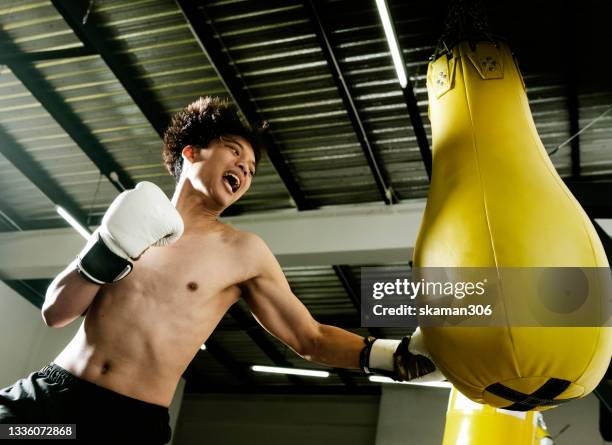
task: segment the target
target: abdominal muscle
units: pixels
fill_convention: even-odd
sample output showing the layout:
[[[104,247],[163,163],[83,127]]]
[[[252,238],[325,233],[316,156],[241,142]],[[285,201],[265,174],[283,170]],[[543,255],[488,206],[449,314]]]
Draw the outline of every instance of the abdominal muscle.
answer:
[[[237,286],[231,284],[231,278],[204,283],[202,278],[189,275],[189,270],[169,271],[161,267],[166,260],[173,261],[167,250],[162,258],[153,251],[139,261],[132,274],[118,283],[104,286],[96,297],[74,338],[56,358],[55,363],[80,378],[129,397],[162,406],[169,406],[180,378],[202,343],[206,340],[230,306],[238,300],[240,292]]]

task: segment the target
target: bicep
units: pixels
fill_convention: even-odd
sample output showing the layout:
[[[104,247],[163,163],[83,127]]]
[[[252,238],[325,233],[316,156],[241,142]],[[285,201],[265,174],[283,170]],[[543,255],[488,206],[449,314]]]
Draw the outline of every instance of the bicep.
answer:
[[[303,303],[294,295],[282,271],[275,258],[269,253],[262,258],[261,271],[258,275],[243,285],[243,297],[249,308],[257,320],[266,330],[300,354],[309,350],[311,344],[317,336],[319,326]]]

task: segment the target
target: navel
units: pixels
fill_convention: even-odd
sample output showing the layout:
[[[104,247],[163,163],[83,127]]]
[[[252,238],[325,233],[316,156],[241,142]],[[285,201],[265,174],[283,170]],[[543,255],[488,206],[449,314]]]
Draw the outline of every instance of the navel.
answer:
[[[111,366],[110,362],[106,361],[105,361],[102,366],[101,369],[101,373],[102,375],[107,374],[110,370]]]

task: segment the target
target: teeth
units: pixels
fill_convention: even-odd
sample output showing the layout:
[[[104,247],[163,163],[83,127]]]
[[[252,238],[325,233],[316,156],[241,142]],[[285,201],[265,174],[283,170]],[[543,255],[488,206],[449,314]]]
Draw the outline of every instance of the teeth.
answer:
[[[231,176],[234,180],[233,185],[231,182],[230,185],[231,187],[234,192],[240,187],[240,178],[236,175],[230,172],[229,172],[225,174],[226,177]]]

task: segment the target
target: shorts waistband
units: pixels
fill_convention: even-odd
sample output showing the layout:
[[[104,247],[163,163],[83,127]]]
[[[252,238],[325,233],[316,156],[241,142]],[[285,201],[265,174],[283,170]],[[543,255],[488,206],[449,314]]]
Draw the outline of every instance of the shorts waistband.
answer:
[[[75,385],[83,385],[85,386],[93,384],[77,377],[72,374],[68,371],[61,367],[53,363],[51,363],[43,367],[39,372],[39,374],[45,377],[53,380],[64,385],[66,384]]]
[[[150,403],[124,395],[80,378],[74,375],[67,370],[59,366],[54,363],[50,363],[42,368],[38,373],[40,375],[55,382],[75,388],[84,393],[94,394],[98,397],[102,397],[106,399],[112,399],[112,402],[123,406],[146,411],[157,414],[167,414],[169,411],[167,407]]]

